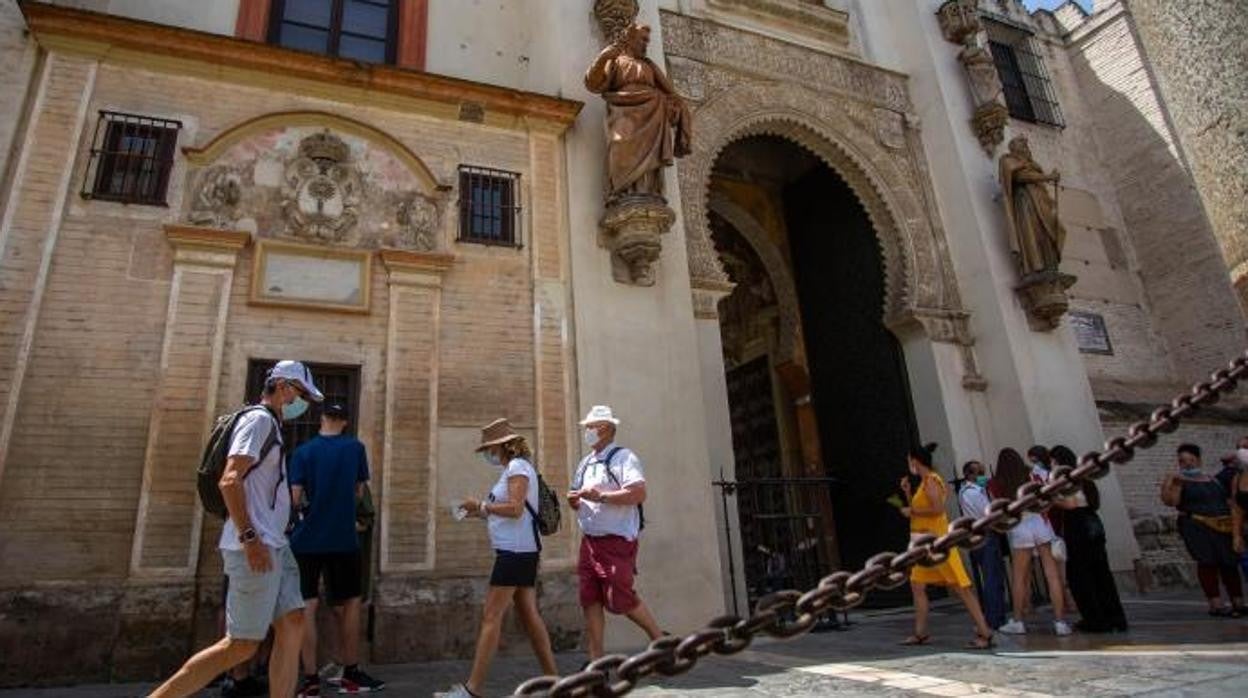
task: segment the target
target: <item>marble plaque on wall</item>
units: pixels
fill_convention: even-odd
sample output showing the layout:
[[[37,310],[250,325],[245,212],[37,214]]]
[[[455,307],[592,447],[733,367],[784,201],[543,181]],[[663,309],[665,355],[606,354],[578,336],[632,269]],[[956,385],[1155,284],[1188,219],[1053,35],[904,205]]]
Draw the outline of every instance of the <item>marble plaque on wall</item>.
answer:
[[[366,313],[369,309],[369,281],[371,274],[371,252],[366,250],[330,248],[263,240],[257,244],[251,290],[251,302],[256,304],[295,307],[304,307]]]
[[[1103,316],[1099,314],[1072,310],[1067,315],[1076,339],[1077,346],[1080,352],[1109,355],[1114,354]]]

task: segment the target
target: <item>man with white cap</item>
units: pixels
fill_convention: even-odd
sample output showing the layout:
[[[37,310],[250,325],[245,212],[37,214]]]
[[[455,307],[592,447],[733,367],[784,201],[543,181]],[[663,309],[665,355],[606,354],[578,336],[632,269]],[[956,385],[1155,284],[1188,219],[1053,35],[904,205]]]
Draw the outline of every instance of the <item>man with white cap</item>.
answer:
[[[584,441],[591,450],[578,464],[568,496],[569,505],[575,510],[583,535],[578,562],[579,598],[585,616],[588,650],[591,661],[604,655],[605,610],[626,616],[635,623],[653,640],[663,635],[650,611],[637,595],[633,587],[639,536],[644,523],[642,504],[647,496],[642,463],[635,453],[614,443],[619,422],[607,405],[593,407],[580,423],[585,428]]]
[[[270,694],[278,697],[294,695],[303,626],[302,601],[298,566],[285,534],[290,517],[291,502],[280,430],[282,419],[297,419],[308,407],[307,400],[321,402],[323,398],[306,366],[296,361],[279,361],[267,375],[260,404],[239,417],[230,438],[228,455],[219,486],[229,514],[218,543],[229,583],[226,599],[226,637],[190,658],[177,673],[152,693],[152,698],[179,698],[194,694],[218,674],[252,657],[272,625],[275,637],[269,665]],[[275,447],[265,448],[273,435],[276,439]]]

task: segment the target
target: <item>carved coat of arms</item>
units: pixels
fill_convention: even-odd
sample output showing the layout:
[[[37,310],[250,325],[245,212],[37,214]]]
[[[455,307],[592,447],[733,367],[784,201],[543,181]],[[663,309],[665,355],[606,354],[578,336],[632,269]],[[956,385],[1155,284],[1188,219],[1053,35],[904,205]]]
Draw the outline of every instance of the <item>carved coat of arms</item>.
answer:
[[[299,144],[297,157],[286,166],[284,177],[282,210],[295,236],[326,242],[341,242],[357,221],[361,190],[361,180],[358,171],[349,163],[350,149],[341,139],[327,132],[321,132],[306,137]]]

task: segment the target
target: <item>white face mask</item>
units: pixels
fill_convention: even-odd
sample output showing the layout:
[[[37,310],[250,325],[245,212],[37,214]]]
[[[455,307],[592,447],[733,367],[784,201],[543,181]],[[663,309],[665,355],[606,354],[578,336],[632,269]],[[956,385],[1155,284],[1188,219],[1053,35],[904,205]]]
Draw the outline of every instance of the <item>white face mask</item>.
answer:
[[[1248,448],[1241,448],[1237,450],[1237,456],[1238,462],[1242,465],[1248,466]]]
[[[583,438],[586,446],[591,447],[595,446],[601,439],[597,430],[592,428],[588,428],[584,430]]]
[[[480,454],[487,465],[496,467],[501,465],[501,460],[497,454],[489,451],[485,451]]]

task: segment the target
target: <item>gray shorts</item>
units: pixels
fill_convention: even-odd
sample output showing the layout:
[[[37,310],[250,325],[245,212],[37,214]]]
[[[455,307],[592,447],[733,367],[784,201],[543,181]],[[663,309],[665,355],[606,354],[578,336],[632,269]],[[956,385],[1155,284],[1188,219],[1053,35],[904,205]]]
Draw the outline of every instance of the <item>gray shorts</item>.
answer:
[[[229,638],[262,641],[273,622],[291,612],[304,607],[300,586],[299,567],[289,547],[275,548],[264,546],[272,557],[273,565],[267,573],[256,573],[248,566],[245,551],[221,550],[225,572],[229,579],[229,586],[226,598],[226,633]]]

